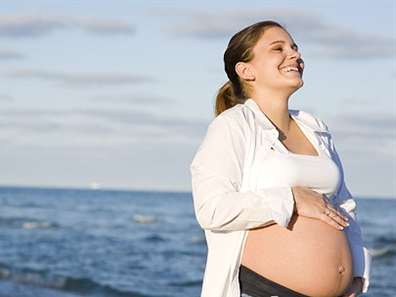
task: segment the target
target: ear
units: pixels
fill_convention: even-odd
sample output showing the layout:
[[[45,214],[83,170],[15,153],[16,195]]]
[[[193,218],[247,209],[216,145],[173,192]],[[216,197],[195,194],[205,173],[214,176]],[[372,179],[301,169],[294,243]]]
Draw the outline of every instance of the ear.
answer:
[[[243,79],[247,81],[253,81],[255,78],[253,71],[250,65],[244,62],[238,62],[235,67],[235,70],[238,75]]]

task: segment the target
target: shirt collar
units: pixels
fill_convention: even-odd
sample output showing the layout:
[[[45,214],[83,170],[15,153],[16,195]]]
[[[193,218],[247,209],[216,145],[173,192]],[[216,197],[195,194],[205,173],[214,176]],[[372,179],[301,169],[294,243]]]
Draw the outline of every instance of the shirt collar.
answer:
[[[264,129],[271,130],[276,130],[275,126],[272,123],[268,118],[261,110],[257,104],[253,99],[247,99],[244,104],[250,108],[254,114],[256,122]],[[309,127],[313,131],[315,132],[328,133],[327,129],[321,127],[317,124],[312,123],[312,119],[316,121],[310,114],[299,110],[289,110],[290,116],[295,120]]]

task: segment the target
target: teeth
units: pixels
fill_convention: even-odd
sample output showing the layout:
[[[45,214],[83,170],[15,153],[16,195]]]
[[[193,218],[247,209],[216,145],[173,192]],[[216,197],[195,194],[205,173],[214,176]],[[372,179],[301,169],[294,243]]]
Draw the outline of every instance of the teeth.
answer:
[[[295,71],[299,72],[298,68],[296,67],[287,67],[280,69],[285,72]]]

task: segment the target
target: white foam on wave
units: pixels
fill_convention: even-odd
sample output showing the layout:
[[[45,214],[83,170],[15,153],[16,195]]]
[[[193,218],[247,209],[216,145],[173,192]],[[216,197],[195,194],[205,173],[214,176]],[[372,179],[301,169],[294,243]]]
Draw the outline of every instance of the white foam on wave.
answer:
[[[205,243],[206,241],[204,237],[203,236],[193,235],[190,239],[192,243],[197,244]]]
[[[22,227],[25,229],[33,229],[46,228],[50,228],[55,226],[56,225],[52,222],[48,221],[41,222],[27,221],[23,223]]]
[[[153,216],[136,215],[133,218],[134,221],[140,223],[148,224],[150,223],[154,223],[158,221],[157,217]]]
[[[374,248],[369,248],[370,253],[373,258],[376,258],[384,256],[389,254],[393,254],[396,253],[396,245],[385,245],[385,246]]]
[[[10,273],[9,269],[4,268],[0,267],[0,278],[4,279],[9,277]]]

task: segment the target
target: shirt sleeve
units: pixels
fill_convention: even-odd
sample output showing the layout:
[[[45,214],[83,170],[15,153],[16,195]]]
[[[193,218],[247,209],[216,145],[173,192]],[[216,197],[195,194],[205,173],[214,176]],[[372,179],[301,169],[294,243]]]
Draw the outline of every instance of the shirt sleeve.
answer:
[[[363,293],[367,292],[369,284],[371,268],[371,257],[368,249],[364,247],[360,225],[359,225],[356,214],[356,203],[351,194],[347,188],[344,178],[344,174],[341,162],[333,143],[332,144],[332,149],[335,160],[341,171],[341,184],[336,196],[333,198],[333,204],[341,210],[349,219],[349,226],[344,229],[348,237],[348,238],[352,252],[354,268],[353,275],[355,277],[362,277],[363,281]]]
[[[283,187],[269,188],[243,192],[240,190],[244,173],[244,163],[247,150],[248,137],[245,127],[229,116],[220,115],[210,124],[203,142],[199,148],[190,167],[192,182],[192,189],[196,216],[200,226],[204,229],[215,231],[223,231],[244,230],[262,226],[273,223],[286,227],[293,213],[294,203],[293,195],[290,187]]]

